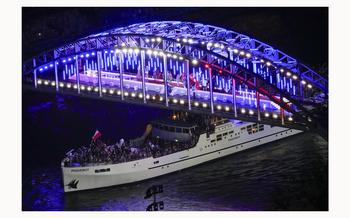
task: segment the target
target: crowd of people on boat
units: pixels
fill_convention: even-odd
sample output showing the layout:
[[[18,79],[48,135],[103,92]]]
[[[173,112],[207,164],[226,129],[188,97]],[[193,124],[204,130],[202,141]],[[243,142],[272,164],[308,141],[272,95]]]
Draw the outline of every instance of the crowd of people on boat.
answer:
[[[167,155],[184,150],[189,149],[195,145],[195,141],[187,142],[174,142],[163,140],[156,138],[151,138],[146,140],[142,146],[136,147],[132,147],[123,139],[113,145],[107,145],[100,140],[93,141],[89,146],[83,146],[73,151],[68,152],[65,162],[65,166],[86,166],[98,164],[113,164],[132,161],[147,158],[153,156],[154,158],[163,156]]]

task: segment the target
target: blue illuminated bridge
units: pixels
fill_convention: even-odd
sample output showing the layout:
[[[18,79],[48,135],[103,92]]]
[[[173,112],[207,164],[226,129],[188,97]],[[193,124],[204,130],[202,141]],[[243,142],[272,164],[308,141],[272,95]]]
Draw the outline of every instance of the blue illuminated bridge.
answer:
[[[208,114],[248,121],[290,127],[307,130],[317,127],[320,119],[319,109],[328,105],[328,81],[311,69],[283,52],[248,36],[229,30],[214,26],[197,23],[174,21],[163,21],[135,24],[88,36],[54,49],[46,51],[23,64],[23,88],[115,101],[197,113]]]

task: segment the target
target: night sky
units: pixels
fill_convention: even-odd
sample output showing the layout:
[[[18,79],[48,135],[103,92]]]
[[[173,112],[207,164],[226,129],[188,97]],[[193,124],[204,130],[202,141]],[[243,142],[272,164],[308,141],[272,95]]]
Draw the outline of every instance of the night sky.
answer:
[[[268,44],[282,51],[308,65],[327,77],[328,59],[328,8],[294,8],[290,7],[280,8],[269,8],[265,7],[253,8],[178,8],[153,8],[144,8],[23,8],[22,12],[23,44],[23,61],[42,51],[59,46],[67,42],[72,41],[90,34],[117,27],[129,25],[135,23],[142,22],[166,20],[174,20],[198,22],[217,26],[229,29],[245,34]]]

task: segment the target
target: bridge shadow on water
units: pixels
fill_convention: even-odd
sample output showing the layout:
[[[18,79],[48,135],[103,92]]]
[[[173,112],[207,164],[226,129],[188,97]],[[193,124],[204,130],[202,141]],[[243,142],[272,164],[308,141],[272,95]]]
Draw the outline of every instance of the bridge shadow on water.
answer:
[[[27,211],[64,210],[83,210],[144,211],[150,202],[144,199],[145,191],[154,184],[163,184],[164,192],[157,197],[164,202],[166,211],[200,211],[271,210],[328,210],[328,143],[318,136],[312,133],[305,133],[264,145],[259,147],[164,176],[136,183],[74,193],[64,194],[61,182],[60,160],[67,150],[88,143],[96,128],[101,129],[103,140],[113,142],[122,137],[127,138],[136,137],[142,134],[146,125],[150,120],[168,116],[171,112],[136,106],[131,106],[107,102],[99,104],[92,100],[73,97],[24,92],[23,97],[22,192],[22,209]]]

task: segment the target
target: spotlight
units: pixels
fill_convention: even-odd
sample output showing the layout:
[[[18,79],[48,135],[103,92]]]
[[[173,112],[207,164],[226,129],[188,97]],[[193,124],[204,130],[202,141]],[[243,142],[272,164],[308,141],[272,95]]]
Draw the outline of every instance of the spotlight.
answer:
[[[123,42],[121,45],[123,47],[127,45]]]
[[[51,67],[53,67],[53,64],[48,65]]]
[[[240,55],[244,55],[246,53],[244,51],[240,51]]]
[[[207,46],[210,47],[213,45],[210,41],[208,44],[207,42]]]
[[[85,57],[87,58],[91,55],[88,54],[86,54]]]
[[[122,50],[125,54],[127,52],[127,48],[123,48]]]
[[[135,48],[134,51],[134,53],[138,54],[140,50],[137,48]]]
[[[239,52],[238,49],[233,49],[233,52],[236,54]]]
[[[137,95],[133,92],[132,94],[131,92],[131,96],[134,97]]]
[[[145,40],[147,43],[150,42],[150,41],[147,37]]]
[[[249,110],[249,115],[253,115],[254,113],[254,111],[253,110]]]
[[[177,55],[174,54],[172,57],[175,59],[177,59]]]
[[[146,54],[147,53],[149,55],[153,54],[152,53],[152,50],[147,50]]]
[[[164,54],[162,51],[160,52],[159,53],[160,56],[164,56]]]
[[[313,85],[309,84],[306,86],[311,89],[313,87],[311,86]]]
[[[277,114],[273,114],[273,118],[276,119],[278,118],[278,115]]]
[[[214,46],[216,48],[218,48],[220,45],[221,44],[215,43]]]
[[[71,84],[69,83],[65,85],[68,87],[66,88],[71,88]]]
[[[193,39],[188,39],[188,43],[192,44],[193,43]]]
[[[282,74],[284,71],[284,69],[281,68],[280,71]]]
[[[205,64],[205,68],[209,68],[209,64]]]
[[[95,54],[95,52],[92,52],[91,55],[94,56]]]
[[[161,38],[159,37],[157,37],[156,40],[157,42],[161,42]]]
[[[48,67],[46,66],[43,68],[48,69]]]
[[[150,95],[148,93],[146,96],[146,99],[150,99]]]
[[[158,51],[153,51],[153,53],[156,57],[158,55]]]
[[[173,101],[173,103],[177,103],[178,101],[178,100],[174,98]]]
[[[184,104],[185,103],[184,100],[181,99],[180,102],[180,104]]]
[[[91,91],[92,88],[89,86],[87,88],[88,91]]]
[[[107,91],[104,87],[102,90],[103,93],[106,93]]]
[[[220,110],[222,109],[222,106],[221,105],[217,105],[217,109]]]
[[[53,80],[51,83],[51,86],[55,86],[56,84]]]
[[[68,57],[68,61],[71,61],[73,59],[69,58]]]
[[[113,88],[112,90],[111,88],[109,91],[110,94],[113,94],[114,92]]]
[[[138,97],[141,98],[143,97],[143,94],[141,93],[139,93]]]
[[[121,91],[119,89],[117,92],[117,95],[121,95]]]
[[[81,90],[85,90],[85,86],[83,85],[79,88],[81,88]]]
[[[94,89],[95,92],[98,92],[99,90],[98,86],[97,88],[96,86]]]
[[[293,118],[292,117],[288,117],[288,121],[293,121]]]
[[[193,65],[197,65],[198,64],[198,60],[194,59],[193,58],[192,63]]]
[[[266,62],[267,67],[268,66],[271,66],[271,63],[270,62]]]
[[[183,57],[181,56],[180,55],[179,60],[183,60]]]
[[[227,106],[225,106],[225,111],[229,111],[231,109]]]
[[[196,106],[199,106],[199,103],[198,102],[194,102],[195,107]]]
[[[295,75],[294,75],[291,77],[295,80],[299,78]]]
[[[241,110],[242,115],[243,114],[247,113],[246,112],[246,111],[243,107]]]
[[[289,71],[285,74],[289,77],[290,75],[291,77],[291,73]]]
[[[171,53],[170,55],[168,52],[167,57],[171,57]]]
[[[39,71],[43,71],[43,68],[40,68]]]
[[[202,105],[205,109],[207,107],[207,103],[203,103]]]
[[[128,92],[124,92],[124,96],[129,96],[129,93]]]
[[[48,81],[44,81],[44,84],[47,85],[50,83]]]
[[[42,80],[39,79],[37,82],[37,84],[40,84],[38,85],[42,84]]]
[[[262,63],[266,62],[262,59],[259,61]]]
[[[306,83],[306,81],[302,80],[301,82],[304,86]]]
[[[265,113],[265,117],[269,117],[270,116],[269,113]]]
[[[185,39],[184,37],[182,41],[186,43],[187,41],[186,37]]]
[[[116,49],[115,52],[116,53],[120,53],[120,49]]]
[[[133,51],[133,49],[129,48],[128,51],[130,53],[134,52]]]
[[[178,38],[175,40],[179,42],[180,40],[180,38]]]
[[[153,38],[152,37],[151,42],[155,42],[155,39]]]
[[[153,95],[152,98],[152,100],[156,100],[156,96]]]
[[[160,96],[159,101],[163,101],[163,97],[161,97]]]
[[[246,53],[246,57],[249,58],[251,57],[251,54],[250,53]]]

